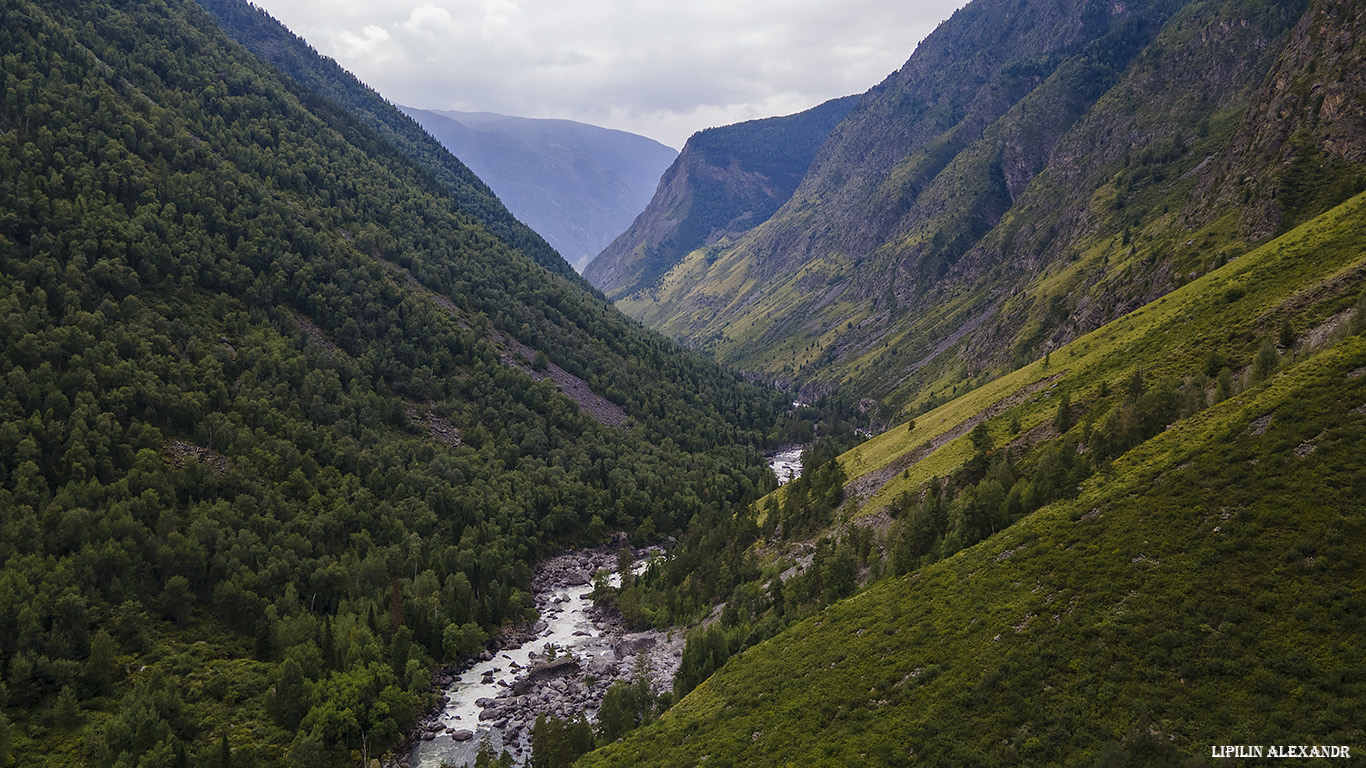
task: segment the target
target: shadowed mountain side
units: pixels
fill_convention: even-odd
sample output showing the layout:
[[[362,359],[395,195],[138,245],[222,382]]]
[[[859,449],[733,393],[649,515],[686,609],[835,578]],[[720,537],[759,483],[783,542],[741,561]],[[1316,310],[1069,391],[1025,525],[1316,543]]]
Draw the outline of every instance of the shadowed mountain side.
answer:
[[[800,113],[708,129],[695,134],[661,180],[656,195],[641,215],[589,265],[583,276],[613,299],[647,287],[692,251],[743,233],[764,222],[791,196],[826,136],[851,110],[859,99],[852,96],[829,101]]]

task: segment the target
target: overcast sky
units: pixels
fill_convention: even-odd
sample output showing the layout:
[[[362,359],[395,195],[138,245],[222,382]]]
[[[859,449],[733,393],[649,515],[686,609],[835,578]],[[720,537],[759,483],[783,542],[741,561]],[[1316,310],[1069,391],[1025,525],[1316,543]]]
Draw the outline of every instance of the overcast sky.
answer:
[[[689,135],[702,128],[800,111],[830,98],[863,92],[901,66],[919,41],[966,0],[691,0],[687,2],[630,2],[626,0],[254,0],[258,5],[393,102],[420,108],[494,112],[531,117],[558,117],[635,132],[680,149]]]

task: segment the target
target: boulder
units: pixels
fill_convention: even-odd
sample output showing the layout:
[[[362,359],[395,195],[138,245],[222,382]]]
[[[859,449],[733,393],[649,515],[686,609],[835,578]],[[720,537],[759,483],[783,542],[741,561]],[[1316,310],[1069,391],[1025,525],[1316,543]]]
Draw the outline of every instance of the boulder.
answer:
[[[559,656],[555,660],[537,663],[530,667],[520,682],[527,681],[545,681],[566,674],[577,671],[579,663],[575,657],[569,656]]]
[[[462,742],[471,740],[474,734],[474,733],[467,729],[459,729],[461,730],[456,730],[451,733],[451,737],[456,741]]]
[[[602,676],[616,672],[616,663],[614,659],[605,655],[594,658],[588,662],[588,671],[596,676]]]
[[[657,641],[657,636],[651,632],[642,632],[624,635],[612,646],[617,657],[623,658],[629,655],[634,655],[640,652],[654,647]]]

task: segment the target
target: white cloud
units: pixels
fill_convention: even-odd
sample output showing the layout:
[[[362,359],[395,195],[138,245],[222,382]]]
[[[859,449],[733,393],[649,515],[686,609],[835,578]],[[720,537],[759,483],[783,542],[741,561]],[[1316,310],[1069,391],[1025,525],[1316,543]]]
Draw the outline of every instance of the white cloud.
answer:
[[[408,19],[401,24],[402,28],[410,33],[426,37],[432,37],[451,30],[454,26],[454,22],[450,12],[443,8],[428,3],[413,9],[409,15]]]
[[[643,133],[679,148],[696,129],[804,109],[827,99],[866,91],[903,63],[918,42],[965,0],[927,0],[911,3],[882,0],[696,0],[686,3],[641,3],[622,0],[426,0],[377,3],[372,0],[256,0],[264,8],[392,101],[418,107],[492,111],[535,117],[561,117]]]
[[[376,61],[382,60],[387,57],[377,55],[381,46],[391,40],[390,34],[382,28],[372,25],[366,25],[358,35],[345,29],[338,32],[338,40],[342,47],[341,54],[346,58],[369,58]]]

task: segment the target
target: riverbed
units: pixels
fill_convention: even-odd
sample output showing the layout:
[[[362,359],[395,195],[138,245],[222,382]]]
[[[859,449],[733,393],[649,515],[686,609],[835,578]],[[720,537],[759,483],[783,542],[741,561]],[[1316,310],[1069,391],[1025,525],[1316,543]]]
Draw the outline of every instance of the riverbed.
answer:
[[[791,446],[780,450],[768,457],[768,464],[777,477],[780,485],[785,484],[801,476],[802,468],[801,458],[803,446]]]
[[[416,768],[437,768],[473,764],[481,744],[487,743],[497,752],[507,750],[520,766],[530,755],[531,730],[538,713],[570,720],[584,710],[591,719],[608,687],[617,680],[630,680],[643,670],[650,678],[656,693],[672,689],[672,678],[681,662],[683,633],[625,632],[616,616],[598,610],[589,599],[592,575],[602,569],[615,570],[616,556],[604,549],[566,553],[538,565],[534,586],[541,619],[533,627],[536,636],[518,646],[488,653],[479,662],[459,674],[445,690],[447,703],[437,715],[423,723],[423,733],[408,756],[407,763]],[[647,566],[649,557],[661,554],[657,550],[638,553],[637,572]],[[612,572],[608,582],[616,587],[620,575]]]

